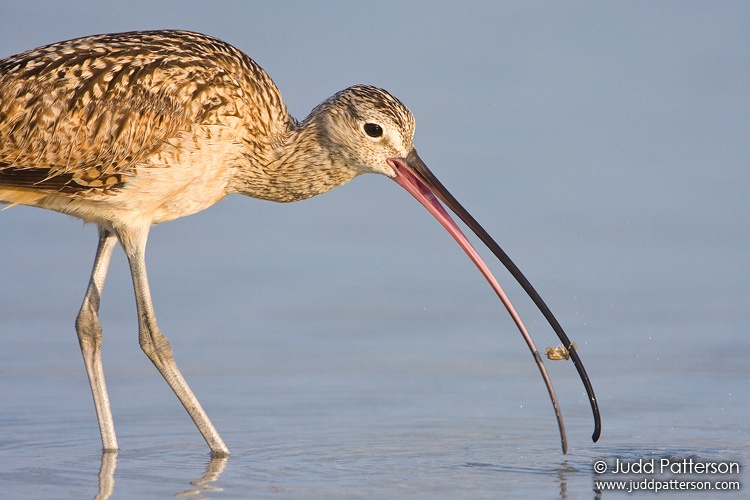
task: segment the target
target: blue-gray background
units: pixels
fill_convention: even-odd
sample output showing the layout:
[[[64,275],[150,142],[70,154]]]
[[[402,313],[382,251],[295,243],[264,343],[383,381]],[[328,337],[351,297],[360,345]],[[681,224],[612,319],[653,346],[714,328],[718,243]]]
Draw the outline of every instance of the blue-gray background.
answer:
[[[599,445],[590,446],[591,424],[587,402],[570,363],[548,363],[567,419],[571,451],[565,458],[559,452],[552,412],[530,356],[499,303],[459,248],[415,201],[388,179],[368,176],[316,199],[285,206],[233,196],[203,213],[154,228],[147,257],[157,314],[185,374],[234,453],[215,484],[217,499],[292,493],[307,496],[488,496],[591,497],[593,459],[665,457],[748,461],[750,397],[750,310],[750,195],[750,5],[746,2],[175,2],[4,2],[0,3],[0,58],[63,39],[97,33],[160,28],[190,29],[215,35],[247,52],[272,75],[293,114],[300,119],[319,101],[356,82],[386,87],[410,107],[417,119],[416,143],[422,158],[526,272],[578,345],[601,402],[605,430]],[[11,497],[92,496],[96,493],[100,443],[73,326],[97,244],[95,228],[58,214],[18,206],[0,214],[0,485]],[[133,298],[124,258],[116,252],[102,304],[105,365],[122,449],[114,479],[116,497],[158,497],[189,489],[208,459],[201,438],[138,348]],[[542,349],[557,340],[498,264],[494,266]]]

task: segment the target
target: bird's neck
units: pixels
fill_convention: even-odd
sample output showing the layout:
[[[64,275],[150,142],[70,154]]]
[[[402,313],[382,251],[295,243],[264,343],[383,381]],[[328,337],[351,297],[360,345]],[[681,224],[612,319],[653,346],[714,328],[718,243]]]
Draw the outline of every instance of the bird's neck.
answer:
[[[251,197],[279,202],[290,202],[302,200],[324,193],[353,179],[358,173],[330,154],[329,149],[320,145],[319,123],[307,120],[301,123],[292,123],[285,134],[277,139],[272,148],[257,148],[266,151],[264,158],[252,153],[253,147],[249,145],[249,151],[243,154],[242,166],[238,166],[233,191]]]

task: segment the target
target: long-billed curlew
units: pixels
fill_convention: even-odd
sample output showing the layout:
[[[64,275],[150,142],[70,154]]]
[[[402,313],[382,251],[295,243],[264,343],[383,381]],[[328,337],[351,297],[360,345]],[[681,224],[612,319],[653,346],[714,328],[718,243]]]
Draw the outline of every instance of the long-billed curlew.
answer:
[[[258,64],[234,47],[215,38],[187,31],[153,31],[98,35],[49,45],[0,60],[0,203],[19,204],[59,211],[99,225],[99,243],[91,277],[75,325],[90,383],[105,452],[118,449],[101,360],[102,329],[97,314],[111,254],[117,240],[127,255],[135,291],[140,345],[188,411],[214,455],[226,455],[229,451],[175,364],[169,343],[156,324],[143,256],[150,226],[201,211],[232,193],[279,202],[292,202],[321,194],[365,173],[383,174],[400,184],[434,215],[463,248],[494,289],[521,332],[543,376],[557,416],[563,451],[567,449],[564,427],[557,400],[542,360],[519,316],[481,258],[438,201],[442,200],[498,257],[536,303],[570,353],[588,394],[595,420],[594,442],[600,435],[600,417],[594,392],[576,350],[542,299],[501,248],[430,172],[413,147],[414,119],[409,109],[386,91],[362,84],[345,89],[317,106],[302,123],[291,117],[275,84]]]

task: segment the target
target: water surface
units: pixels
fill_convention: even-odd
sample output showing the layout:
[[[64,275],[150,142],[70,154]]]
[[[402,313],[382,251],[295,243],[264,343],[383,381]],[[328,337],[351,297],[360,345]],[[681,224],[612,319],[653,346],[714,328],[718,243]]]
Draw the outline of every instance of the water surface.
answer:
[[[73,326],[95,251],[96,229],[60,215],[19,207],[0,213],[0,493],[7,498],[431,498],[603,498],[627,494],[596,489],[594,463],[659,459],[740,462],[739,480],[746,489],[750,449],[749,225],[748,176],[748,9],[742,4],[629,3],[627,7],[580,3],[561,10],[554,4],[384,4],[382,9],[327,4],[316,9],[290,4],[248,7],[244,2],[206,10],[199,4],[32,4],[0,6],[2,56],[75,35],[173,25],[215,34],[251,53],[272,73],[297,117],[340,88],[361,81],[388,87],[417,114],[420,155],[529,276],[577,344],[602,406],[603,432],[599,444],[590,441],[593,424],[585,394],[571,363],[548,362],[568,429],[569,453],[562,455],[553,412],[530,354],[486,283],[436,222],[387,178],[365,177],[322,197],[286,206],[232,197],[202,214],[154,228],[146,255],[159,324],[170,339],[179,365],[233,453],[227,460],[213,460],[182,408],[140,351],[130,280],[121,251],[115,253],[102,304],[105,367],[121,452],[102,457],[95,416]],[[534,308],[496,264],[492,264],[541,348],[559,343]],[[694,493],[695,498],[737,498],[744,491]]]

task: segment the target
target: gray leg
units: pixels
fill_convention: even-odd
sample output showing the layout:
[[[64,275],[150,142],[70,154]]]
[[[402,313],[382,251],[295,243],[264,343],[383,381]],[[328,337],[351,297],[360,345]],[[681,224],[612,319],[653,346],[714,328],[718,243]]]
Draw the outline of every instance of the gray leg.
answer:
[[[139,341],[142,349],[165,379],[185,408],[208,444],[214,456],[227,456],[229,451],[177,367],[168,340],[159,330],[154,313],[147,277],[145,261],[145,249],[149,227],[131,228],[118,230],[118,236],[129,261],[134,286],[139,322]]]
[[[96,257],[87,290],[79,313],[76,320],[76,329],[93,397],[99,424],[103,448],[105,452],[117,451],[118,446],[103,371],[101,353],[102,330],[98,315],[101,296],[112,252],[117,240],[115,235],[109,231],[99,227],[99,242]]]

